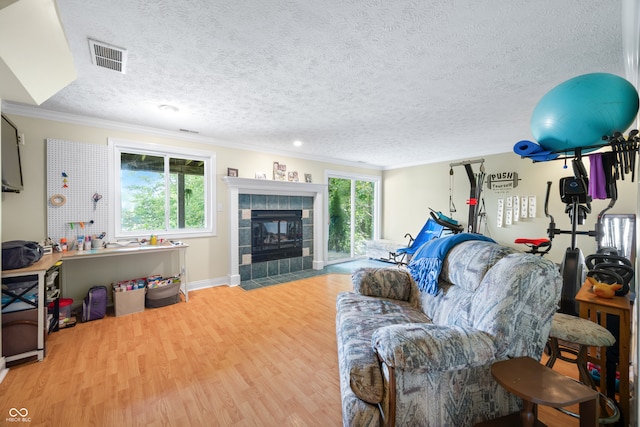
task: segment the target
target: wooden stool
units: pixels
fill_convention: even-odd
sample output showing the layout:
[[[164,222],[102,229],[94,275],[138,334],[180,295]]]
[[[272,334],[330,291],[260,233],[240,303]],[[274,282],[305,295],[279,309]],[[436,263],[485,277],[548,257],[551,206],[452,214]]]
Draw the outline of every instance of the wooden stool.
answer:
[[[576,364],[578,369],[580,381],[597,391],[596,385],[587,369],[588,347],[599,347],[601,352],[605,352],[605,348],[615,344],[615,337],[605,328],[592,321],[563,313],[556,313],[552,320],[549,341],[551,353],[546,366],[552,369],[557,359]],[[601,393],[603,401],[612,411],[612,415],[600,419],[600,424],[607,424],[619,420],[619,412],[615,403]],[[563,408],[559,408],[562,412],[575,417],[580,416]],[[573,358],[564,356],[561,352],[566,352],[576,357]],[[577,345],[578,349],[570,348],[571,344]],[[569,344],[561,347],[559,341]]]
[[[592,321],[578,317],[562,313],[556,313],[553,317],[549,336],[550,340],[551,354],[545,366],[552,368],[557,358],[564,361],[577,364],[580,380],[595,389],[595,384],[590,375],[587,368],[587,347],[600,347],[603,352],[604,348],[615,344],[615,337],[605,328]],[[575,358],[570,358],[562,355],[558,340],[577,345],[578,351],[569,347],[565,347],[561,350],[574,354]]]
[[[580,403],[580,427],[596,427],[598,419],[597,408],[598,392],[572,379],[558,373],[546,367],[540,363],[528,357],[521,357],[494,363],[491,368],[492,375],[498,383],[508,391],[523,399],[523,407],[520,412],[478,424],[475,427],[504,426],[512,427],[517,426],[533,427],[544,426],[537,418],[537,405],[543,405],[558,408]]]

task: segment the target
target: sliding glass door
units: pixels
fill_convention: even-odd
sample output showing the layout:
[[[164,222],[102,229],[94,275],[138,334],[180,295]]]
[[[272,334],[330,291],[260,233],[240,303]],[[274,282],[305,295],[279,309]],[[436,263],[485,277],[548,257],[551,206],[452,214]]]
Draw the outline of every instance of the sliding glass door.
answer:
[[[328,264],[341,262],[366,255],[366,241],[374,239],[379,235],[377,215],[378,209],[378,192],[379,182],[378,177],[348,176],[341,174],[328,174],[328,216],[329,220],[328,245]]]

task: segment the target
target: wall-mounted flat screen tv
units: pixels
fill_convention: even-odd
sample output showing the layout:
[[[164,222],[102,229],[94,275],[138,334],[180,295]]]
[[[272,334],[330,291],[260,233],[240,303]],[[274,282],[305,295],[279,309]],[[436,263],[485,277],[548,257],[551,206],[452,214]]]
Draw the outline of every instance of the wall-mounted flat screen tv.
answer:
[[[20,155],[20,148],[19,133],[17,127],[7,118],[1,114],[0,128],[1,158],[2,192],[14,192],[18,193],[24,189]]]

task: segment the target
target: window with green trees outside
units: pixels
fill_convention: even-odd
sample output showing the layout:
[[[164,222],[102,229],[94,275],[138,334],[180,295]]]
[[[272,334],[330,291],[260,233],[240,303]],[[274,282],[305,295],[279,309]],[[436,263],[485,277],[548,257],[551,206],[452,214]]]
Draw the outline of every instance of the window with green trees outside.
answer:
[[[184,236],[209,235],[214,233],[215,213],[212,204],[215,199],[212,194],[215,190],[212,181],[215,154],[183,150],[179,153],[171,151],[170,147],[164,150],[156,146],[146,146],[140,143],[128,143],[110,141],[112,165],[110,169],[114,176],[114,196],[113,223],[116,237],[141,236],[152,235],[177,237]]]

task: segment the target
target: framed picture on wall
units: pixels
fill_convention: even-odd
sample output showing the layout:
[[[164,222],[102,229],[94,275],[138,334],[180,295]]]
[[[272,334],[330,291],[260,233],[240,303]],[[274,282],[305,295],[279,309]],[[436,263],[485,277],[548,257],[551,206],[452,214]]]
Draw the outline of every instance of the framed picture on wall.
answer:
[[[275,180],[286,181],[287,179],[286,169],[286,165],[282,164],[278,162],[274,162],[273,165],[273,179]]]
[[[306,173],[304,174],[305,178],[305,182],[308,183],[312,183],[312,174],[308,173]]]
[[[267,177],[265,172],[256,172],[255,175],[255,179],[267,180]]]
[[[238,177],[238,169],[232,168],[228,168],[227,171],[227,176],[232,177]]]

